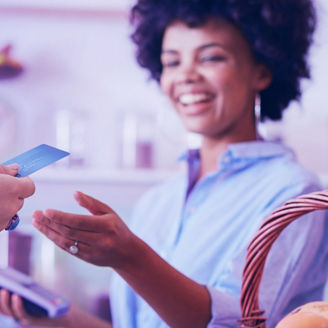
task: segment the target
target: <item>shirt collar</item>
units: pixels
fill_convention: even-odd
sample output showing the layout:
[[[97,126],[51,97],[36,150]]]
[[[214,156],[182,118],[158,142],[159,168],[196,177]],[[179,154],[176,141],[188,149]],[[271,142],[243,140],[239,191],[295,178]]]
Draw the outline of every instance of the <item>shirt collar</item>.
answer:
[[[234,158],[263,158],[274,157],[283,155],[287,153],[293,153],[290,149],[278,142],[273,142],[261,140],[260,141],[256,141],[244,142],[240,143],[232,144],[228,147],[228,149],[226,153],[230,153]]]
[[[219,160],[220,164],[242,159],[247,160],[254,160],[265,159],[265,158],[282,156],[290,153],[290,156],[294,156],[292,150],[287,147],[279,142],[275,142],[262,140],[258,140],[256,141],[245,142],[230,144],[226,152],[222,156]],[[200,156],[200,152],[199,149],[189,149],[182,154],[178,159],[180,161],[192,161],[199,160]]]
[[[198,149],[188,149],[178,157],[178,161],[192,161],[200,158],[200,150]]]

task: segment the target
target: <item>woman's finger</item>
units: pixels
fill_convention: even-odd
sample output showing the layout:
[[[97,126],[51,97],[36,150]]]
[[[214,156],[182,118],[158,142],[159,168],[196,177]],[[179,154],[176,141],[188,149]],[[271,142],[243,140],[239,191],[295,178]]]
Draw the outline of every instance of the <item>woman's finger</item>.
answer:
[[[70,246],[76,241],[74,240],[68,239],[64,237],[61,233],[50,228],[48,225],[44,224],[39,224],[37,220],[34,220],[33,223],[34,226],[49,239],[54,242],[57,246],[67,251],[68,251]]]
[[[25,178],[17,178],[17,183],[18,183],[20,188],[19,191],[19,195],[18,193],[19,198],[24,198],[22,199],[29,197],[34,194],[35,190],[35,186],[32,180],[28,177],[23,177]]]
[[[37,220],[44,224],[49,224],[49,220],[58,224],[59,225],[67,226],[71,229],[93,232],[104,232],[104,223],[111,218],[111,215],[101,216],[94,215],[94,216],[79,214],[74,214],[60,211],[52,209],[48,209],[40,213],[40,211],[35,211],[32,216]]]
[[[12,175],[10,176],[15,176],[18,172],[19,165],[17,164],[13,164],[6,166],[0,164],[0,173],[5,174]]]
[[[46,237],[52,241],[59,247],[65,251],[86,261],[92,263],[97,260],[99,256],[97,256],[98,250],[97,246],[95,248],[95,244],[99,238],[99,237],[92,242],[88,244],[81,241],[80,236],[73,240],[67,238],[53,230],[47,226],[43,225],[44,226],[37,227],[38,230],[46,236]]]
[[[3,289],[1,289],[0,292],[0,305],[1,313],[8,316],[13,316],[13,314],[11,310],[10,303],[10,294],[7,290]]]
[[[11,308],[13,315],[13,317],[21,323],[23,324],[24,322],[25,321],[29,322],[27,321],[31,318],[30,317],[26,312],[23,305],[23,302],[20,296],[16,294],[13,294],[11,297]]]
[[[78,202],[80,206],[85,208],[91,213],[95,215],[101,215],[113,212],[113,210],[106,204],[94,198],[79,191],[78,191],[74,193],[74,197],[77,202]]]
[[[69,237],[66,236],[60,231],[53,230],[50,226],[43,224],[39,224],[37,220],[33,221],[34,226],[49,239],[52,241],[59,247],[66,251],[70,252],[70,247],[74,245],[77,241],[79,245],[79,249],[84,248],[86,249],[87,247],[90,248],[89,244],[90,245],[95,245],[96,242],[99,241],[99,236],[93,236],[92,234],[88,234],[92,236],[91,240],[85,237],[83,238],[87,239],[87,242],[82,241],[82,237],[81,236],[86,232],[81,232],[81,235],[76,235],[72,238],[71,236]],[[87,251],[89,252],[91,250],[90,249]]]
[[[16,210],[15,212],[17,212],[23,207],[24,203],[24,199],[20,198],[19,197],[16,201],[17,207],[16,205]],[[14,215],[16,213],[12,214]]]
[[[57,327],[55,328],[61,327],[65,327],[64,320],[63,318],[59,318],[53,319],[55,318],[42,317],[32,316],[30,315],[25,311],[21,297],[19,295],[13,294],[11,298],[12,306],[12,310],[13,314],[17,321],[19,321],[19,324],[23,326],[36,327]]]
[[[55,222],[46,218],[46,219],[42,220],[34,218],[33,225],[40,231],[45,234],[49,238],[47,234],[48,232],[52,234],[54,232],[66,239],[74,242],[77,240],[85,243],[91,245],[97,244],[101,239],[100,232],[89,231],[81,230],[74,229],[70,227],[58,224]]]

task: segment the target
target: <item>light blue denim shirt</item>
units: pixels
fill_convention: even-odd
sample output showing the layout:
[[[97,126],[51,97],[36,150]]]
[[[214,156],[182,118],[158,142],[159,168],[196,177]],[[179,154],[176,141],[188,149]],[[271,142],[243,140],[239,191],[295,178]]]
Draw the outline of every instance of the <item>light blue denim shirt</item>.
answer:
[[[212,300],[212,319],[207,327],[238,327],[237,320],[241,317],[240,302],[241,278],[248,244],[265,218],[274,210],[286,201],[299,195],[320,189],[315,177],[297,163],[291,150],[277,143],[260,141],[232,144],[219,160],[217,171],[209,175],[190,188],[199,170],[199,156],[194,152],[189,152],[185,157],[188,163],[189,173],[154,188],[145,194],[135,208],[131,229],[169,263],[178,270],[199,283],[207,286]],[[268,318],[267,327],[271,328],[287,313],[297,306],[313,300],[321,300],[328,267],[328,228],[322,211],[317,211],[295,221],[283,231],[273,246],[268,257],[260,291],[260,303]],[[111,284],[110,296],[112,314],[115,328],[163,328],[167,326],[149,305],[142,299],[119,277],[115,276]]]

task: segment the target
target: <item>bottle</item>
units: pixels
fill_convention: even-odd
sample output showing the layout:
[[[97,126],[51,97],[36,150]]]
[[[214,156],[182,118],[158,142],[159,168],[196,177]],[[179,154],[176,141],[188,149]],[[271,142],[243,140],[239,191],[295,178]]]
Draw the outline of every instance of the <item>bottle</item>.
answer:
[[[120,164],[121,168],[135,169],[140,168],[153,168],[154,144],[154,138],[153,123],[151,117],[144,114],[132,113],[128,113],[123,114],[122,123],[122,138],[121,157]]]

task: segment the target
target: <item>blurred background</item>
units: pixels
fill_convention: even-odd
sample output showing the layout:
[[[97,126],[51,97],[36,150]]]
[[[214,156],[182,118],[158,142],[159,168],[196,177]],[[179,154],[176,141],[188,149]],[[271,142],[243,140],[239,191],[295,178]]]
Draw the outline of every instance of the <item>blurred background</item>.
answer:
[[[98,268],[78,260],[55,247],[31,226],[31,215],[35,209],[55,208],[70,212],[87,213],[75,204],[73,194],[75,190],[81,190],[107,203],[128,222],[133,204],[143,192],[153,185],[176,174],[183,169],[176,159],[187,148],[198,144],[197,136],[187,134],[155,83],[149,80],[146,72],[139,68],[134,58],[134,47],[129,38],[130,32],[128,17],[131,0],[0,0],[0,110],[0,158],[1,162],[40,144],[45,143],[69,151],[72,155],[32,175],[36,185],[36,194],[26,202],[20,213],[23,222],[15,232],[0,234],[0,266],[5,267],[9,265],[31,275],[35,280],[99,316],[108,317],[108,302],[107,295],[111,274],[110,269]],[[312,79],[303,83],[303,97],[299,103],[292,103],[280,123],[267,122],[261,125],[260,130],[266,138],[282,141],[294,149],[299,159],[305,166],[318,175],[324,188],[328,186],[328,112],[327,103],[328,81],[328,35],[328,4],[326,0],[317,1],[319,24],[311,54]]]

